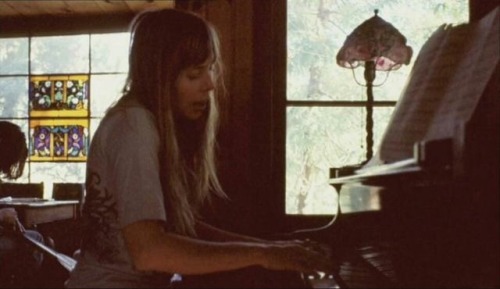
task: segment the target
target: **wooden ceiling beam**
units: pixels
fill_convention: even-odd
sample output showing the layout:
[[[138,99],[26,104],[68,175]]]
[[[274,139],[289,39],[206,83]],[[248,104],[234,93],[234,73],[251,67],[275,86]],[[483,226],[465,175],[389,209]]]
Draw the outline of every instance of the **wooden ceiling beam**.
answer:
[[[106,14],[75,16],[68,17],[60,16],[35,16],[27,18],[21,18],[17,17],[9,18],[0,18],[0,37],[13,37],[36,36],[63,35],[90,33],[99,33],[120,32],[127,31],[130,22],[136,14],[130,13],[121,13],[123,14],[104,15]]]
[[[175,0],[158,0],[154,1],[148,0],[135,1],[113,0],[103,0],[83,1],[79,0],[63,1],[31,1],[20,0],[16,1],[0,1],[0,37],[9,37],[33,35],[47,35],[72,34],[94,32],[111,32],[126,31],[130,22],[135,14],[146,9],[157,9],[170,7],[171,8],[175,6]]]

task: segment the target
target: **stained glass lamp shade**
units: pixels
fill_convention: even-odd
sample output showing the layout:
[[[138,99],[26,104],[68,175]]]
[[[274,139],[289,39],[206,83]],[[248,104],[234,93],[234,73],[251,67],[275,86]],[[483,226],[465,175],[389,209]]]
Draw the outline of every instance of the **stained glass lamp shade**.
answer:
[[[338,66],[354,69],[360,66],[364,66],[364,77],[366,82],[367,92],[367,110],[366,123],[367,137],[366,141],[367,145],[367,161],[372,158],[373,154],[373,83],[377,70],[382,71],[396,70],[403,64],[409,64],[413,53],[411,47],[406,45],[406,39],[395,27],[378,16],[378,10],[375,10],[375,15],[358,26],[346,39],[336,58]]]

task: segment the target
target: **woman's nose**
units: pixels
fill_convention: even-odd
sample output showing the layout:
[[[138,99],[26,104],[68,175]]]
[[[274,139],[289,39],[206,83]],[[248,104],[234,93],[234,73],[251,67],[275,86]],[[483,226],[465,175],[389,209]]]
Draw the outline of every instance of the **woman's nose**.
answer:
[[[213,72],[209,71],[205,74],[203,85],[204,90],[208,90],[209,91],[214,89],[215,87],[215,77]]]

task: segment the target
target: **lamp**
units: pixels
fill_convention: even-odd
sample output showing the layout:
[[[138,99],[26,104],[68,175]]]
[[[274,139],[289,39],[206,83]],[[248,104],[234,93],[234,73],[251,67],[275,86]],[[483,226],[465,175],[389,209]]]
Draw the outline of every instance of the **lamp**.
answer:
[[[406,39],[395,27],[378,16],[378,10],[374,10],[375,15],[358,26],[347,38],[337,55],[336,59],[339,66],[353,69],[359,66],[364,66],[364,76],[366,83],[367,92],[366,119],[366,129],[367,133],[366,140],[367,147],[366,162],[372,158],[373,154],[373,82],[375,78],[377,70],[382,71],[389,71],[398,69],[403,64],[409,64],[412,54],[412,48],[406,45]]]

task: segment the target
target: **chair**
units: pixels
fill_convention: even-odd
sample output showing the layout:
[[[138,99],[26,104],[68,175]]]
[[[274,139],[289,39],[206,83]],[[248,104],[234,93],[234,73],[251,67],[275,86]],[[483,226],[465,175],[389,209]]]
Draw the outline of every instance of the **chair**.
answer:
[[[52,198],[55,200],[76,200],[80,202],[78,207],[79,213],[80,218],[82,211],[82,206],[84,198],[85,193],[84,188],[84,184],[80,183],[54,183],[53,186]]]
[[[0,198],[6,197],[21,198],[43,198],[44,186],[43,182],[41,183],[0,183]]]
[[[82,212],[82,206],[85,195],[85,185],[82,183],[54,183],[53,186],[52,198],[55,200],[78,200],[79,202],[78,210],[79,212],[77,219],[81,218]],[[79,228],[73,224],[66,228],[70,234],[67,234],[66,245],[73,250],[73,258],[77,259],[80,253],[79,244],[80,246],[81,238]]]
[[[81,183],[54,183],[53,185],[53,189],[52,198],[56,200],[74,200],[83,201],[84,193],[84,185]]]

